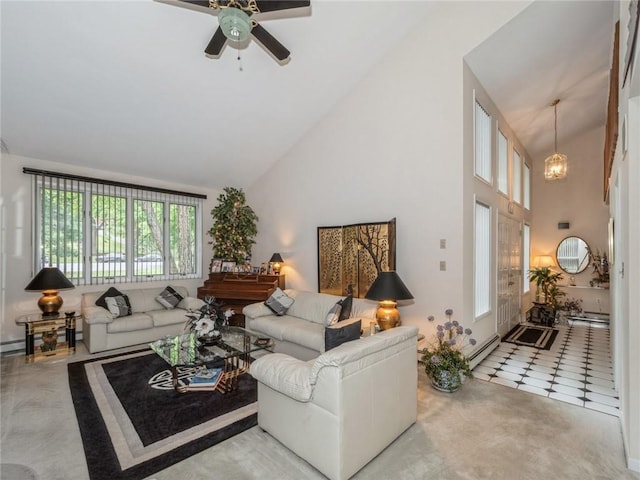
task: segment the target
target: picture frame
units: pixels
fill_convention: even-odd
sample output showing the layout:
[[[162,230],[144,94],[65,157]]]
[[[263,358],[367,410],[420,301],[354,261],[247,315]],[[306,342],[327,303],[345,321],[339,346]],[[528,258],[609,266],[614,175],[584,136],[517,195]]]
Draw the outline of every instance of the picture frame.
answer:
[[[232,273],[235,271],[236,263],[235,261],[222,261],[221,270],[221,272],[226,273]]]
[[[211,261],[210,268],[210,272],[213,273],[220,273],[222,270],[222,259],[217,258],[213,258]]]
[[[262,262],[259,268],[259,274],[262,275],[266,275],[268,271],[268,263],[266,262]]]

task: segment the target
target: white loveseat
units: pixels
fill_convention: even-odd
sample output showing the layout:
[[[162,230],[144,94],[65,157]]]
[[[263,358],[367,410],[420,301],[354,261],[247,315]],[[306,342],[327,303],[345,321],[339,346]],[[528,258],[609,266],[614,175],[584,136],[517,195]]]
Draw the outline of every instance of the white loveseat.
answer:
[[[143,289],[119,290],[128,296],[131,306],[132,315],[115,318],[108,310],[100,306],[94,305],[96,301],[107,289],[97,292],[82,293],[83,341],[91,353],[155,341],[166,335],[176,335],[182,332],[187,319],[186,314],[188,310],[200,308],[204,304],[202,300],[189,296],[187,288],[179,286],[172,286],[183,298],[174,309],[165,309],[155,298],[163,291],[165,287]]]
[[[294,303],[283,316],[276,316],[272,310],[262,303],[255,303],[244,307],[245,327],[250,330],[274,340],[274,351],[280,353],[286,353],[297,358],[307,360],[315,358],[325,351],[324,331],[328,313],[335,304],[344,297],[327,294],[286,289],[285,293],[294,299]],[[378,303],[354,297],[352,305],[351,318],[362,318],[361,329],[369,329],[371,322],[376,322],[375,315]]]
[[[332,480],[343,480],[351,477],[415,422],[417,417],[417,369],[416,365],[417,327],[397,327],[378,334],[343,344],[321,355],[314,361],[305,362],[284,354],[276,353],[259,358],[250,366],[250,373],[258,382],[258,425]]]

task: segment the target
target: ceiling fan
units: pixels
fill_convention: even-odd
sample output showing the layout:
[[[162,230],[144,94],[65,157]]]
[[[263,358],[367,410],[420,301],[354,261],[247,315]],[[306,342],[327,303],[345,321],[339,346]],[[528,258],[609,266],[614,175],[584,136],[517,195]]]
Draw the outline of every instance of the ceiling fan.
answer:
[[[280,63],[290,56],[290,51],[286,48],[252,17],[257,14],[310,6],[310,0],[178,0],[178,5],[182,3],[197,7],[201,7],[218,11],[219,26],[205,49],[205,53],[215,57],[219,56],[227,41],[244,42],[250,35],[264,46]]]

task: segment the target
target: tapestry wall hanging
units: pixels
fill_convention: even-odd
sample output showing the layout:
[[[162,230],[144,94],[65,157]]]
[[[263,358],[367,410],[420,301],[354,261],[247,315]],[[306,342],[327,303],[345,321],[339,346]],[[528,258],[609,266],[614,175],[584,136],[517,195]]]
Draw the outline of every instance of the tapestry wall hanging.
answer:
[[[346,295],[349,284],[353,286],[353,296],[362,298],[377,277],[379,272],[395,270],[396,218],[389,221],[378,223],[366,223],[343,226],[318,227],[318,292],[339,295]]]

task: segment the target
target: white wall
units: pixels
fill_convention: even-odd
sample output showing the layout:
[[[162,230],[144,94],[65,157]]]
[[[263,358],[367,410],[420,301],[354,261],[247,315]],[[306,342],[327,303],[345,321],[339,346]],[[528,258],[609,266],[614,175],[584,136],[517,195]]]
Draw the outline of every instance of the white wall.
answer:
[[[541,255],[550,255],[555,258],[557,246],[566,236],[578,236],[585,240],[593,251],[598,250],[602,253],[608,252],[608,233],[609,209],[604,200],[603,177],[604,126],[599,126],[558,145],[560,152],[568,156],[568,171],[566,180],[555,182],[544,181],[544,160],[546,156],[534,159],[532,171],[532,230],[531,234],[532,256]],[[583,273],[574,275],[578,286],[588,286],[593,276],[593,270],[590,266]],[[557,226],[558,222],[570,222],[570,229],[559,230]],[[564,273],[563,284],[567,284],[569,275]]]
[[[19,343],[24,341],[24,326],[15,324],[16,318],[24,314],[38,312],[37,303],[39,294],[32,292],[25,292],[24,288],[33,277],[32,228],[31,184],[32,176],[22,173],[23,167],[28,167],[145,185],[204,194],[208,196],[203,205],[203,272],[207,272],[212,254],[206,233],[211,226],[211,218],[209,213],[215,204],[219,191],[209,190],[157,181],[152,179],[120,175],[116,173],[75,167],[37,159],[2,154],[0,162],[0,192],[2,229],[0,255],[0,340],[3,351],[14,349]],[[77,287],[74,289],[61,292],[65,310],[80,310],[81,294],[86,291],[99,291],[105,287],[94,285]],[[183,281],[171,280],[170,283],[187,287],[190,293],[195,296],[197,287],[203,284],[203,278]],[[116,285],[123,291],[131,288],[152,287],[162,287],[169,282],[165,281]]]
[[[502,214],[521,225],[530,221],[530,211],[525,209],[521,203],[513,202],[513,177],[511,173],[512,155],[514,148],[519,152],[524,163],[531,165],[528,154],[478,79],[465,63],[464,74],[464,113],[465,132],[464,143],[464,196],[464,250],[468,256],[465,259],[465,272],[471,272],[464,277],[465,294],[464,298],[469,312],[473,312],[474,266],[474,212],[475,202],[479,201],[492,208],[493,244],[497,245],[498,215]],[[487,182],[475,176],[474,111],[476,99],[492,118],[492,182]],[[497,274],[492,279],[491,287],[493,292],[490,312],[476,319],[473,327],[474,335],[481,339],[489,338],[496,332],[499,312],[497,289]],[[509,190],[508,196],[499,192],[497,186],[497,134],[499,128],[508,140]],[[497,272],[498,252],[495,248],[492,262],[492,271]],[[514,322],[519,323],[519,312],[512,312],[517,317]],[[520,298],[514,300],[521,304]],[[522,287],[517,290],[522,293]]]
[[[417,325],[429,336],[435,327],[426,320],[430,314],[442,322],[446,308],[454,309],[454,318],[466,324],[472,321],[468,291],[464,291],[465,261],[472,257],[463,241],[464,211],[474,206],[464,204],[463,189],[463,56],[527,5],[519,2],[474,3],[442,2],[422,25],[370,72],[368,76],[258,182],[247,190],[248,200],[260,217],[260,229],[254,260],[267,259],[275,251],[281,252],[286,262],[283,269],[289,287],[317,291],[317,227],[397,218],[397,271],[416,299],[413,305],[400,307],[403,323]],[[439,250],[439,239],[447,239],[447,250]],[[439,261],[447,261],[447,271],[439,271]]]
[[[640,299],[640,210],[638,206],[640,202],[640,133],[640,48],[636,48],[633,73],[624,86],[620,85],[619,100],[619,132],[611,178],[612,199],[611,208],[615,229],[615,254],[611,277],[612,303],[612,316],[615,327],[613,331],[615,350],[616,375],[619,385],[621,404],[621,424],[628,466],[635,471],[640,472],[640,366]],[[620,28],[620,78],[622,82],[624,72],[628,34],[629,14],[628,2],[620,2],[619,8]]]

